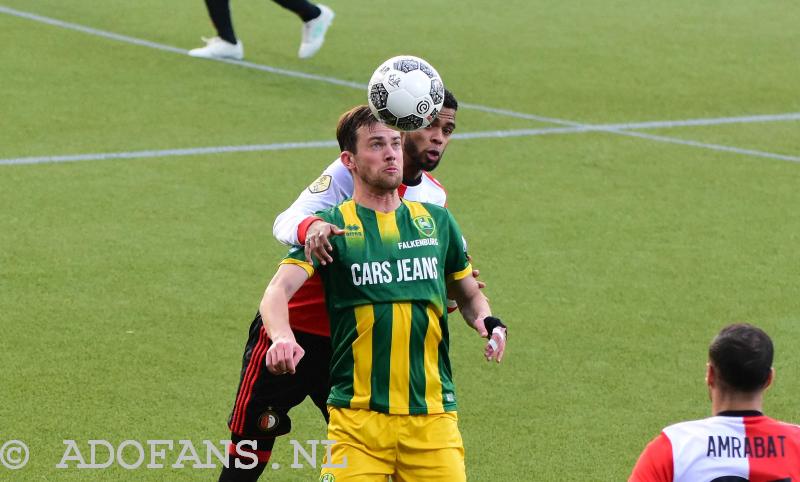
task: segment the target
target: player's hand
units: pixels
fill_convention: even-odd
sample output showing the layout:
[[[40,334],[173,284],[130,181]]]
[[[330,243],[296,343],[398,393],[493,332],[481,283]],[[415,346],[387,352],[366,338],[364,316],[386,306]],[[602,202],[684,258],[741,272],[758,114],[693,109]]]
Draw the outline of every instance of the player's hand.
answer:
[[[480,271],[476,269],[473,269],[472,274],[472,275],[476,280],[478,284],[479,289],[484,289],[486,285],[486,283],[480,280],[478,280],[479,274],[480,276]],[[472,265],[472,257],[469,255],[467,255],[468,260]]]
[[[507,336],[507,329],[498,318],[492,317],[486,317],[485,319],[478,322],[478,326],[483,325],[483,329],[478,331],[482,336],[490,338],[485,347],[484,355],[488,361],[494,360],[498,363],[501,362],[505,352]]]
[[[506,328],[498,328],[493,331],[492,335],[486,345],[484,354],[487,360],[490,361],[494,359],[497,363],[501,363],[506,346]]]
[[[296,371],[296,366],[304,355],[304,350],[293,338],[289,339],[273,340],[266,354],[266,362],[267,368],[273,375],[294,374]]]
[[[330,223],[322,221],[315,221],[307,228],[305,243],[305,252],[306,260],[309,264],[313,264],[312,257],[317,259],[322,266],[334,261],[330,254],[333,248],[329,240],[330,237],[344,234],[344,230]]]

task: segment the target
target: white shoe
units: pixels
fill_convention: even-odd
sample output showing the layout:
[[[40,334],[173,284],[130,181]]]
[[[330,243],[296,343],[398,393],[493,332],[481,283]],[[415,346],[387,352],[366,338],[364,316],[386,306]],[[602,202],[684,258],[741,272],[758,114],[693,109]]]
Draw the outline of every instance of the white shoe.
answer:
[[[316,18],[304,23],[302,29],[302,39],[298,54],[299,58],[308,58],[313,56],[320,49],[324,42],[326,32],[330,26],[335,16],[334,12],[327,6],[320,4],[318,6],[322,13]]]
[[[214,37],[209,39],[203,37],[202,39],[206,44],[204,47],[193,49],[188,52],[189,56],[212,59],[228,59],[243,60],[243,45],[241,41],[237,40],[237,44],[233,44],[219,37]]]

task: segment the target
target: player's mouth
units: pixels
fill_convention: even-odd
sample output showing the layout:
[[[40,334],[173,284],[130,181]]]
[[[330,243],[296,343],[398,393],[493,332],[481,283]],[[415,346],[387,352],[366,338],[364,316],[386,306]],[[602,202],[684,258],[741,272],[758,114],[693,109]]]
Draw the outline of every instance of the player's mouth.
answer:
[[[388,173],[394,174],[399,173],[399,168],[395,166],[389,166],[391,167],[387,167],[384,171]]]
[[[434,162],[438,162],[441,156],[441,154],[438,150],[434,149],[430,149],[426,151],[426,159],[429,161]]]

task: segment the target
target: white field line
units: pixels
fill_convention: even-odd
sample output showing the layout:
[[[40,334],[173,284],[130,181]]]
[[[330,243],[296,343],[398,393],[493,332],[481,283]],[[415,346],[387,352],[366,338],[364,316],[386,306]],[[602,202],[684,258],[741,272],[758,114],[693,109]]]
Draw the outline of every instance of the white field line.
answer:
[[[241,152],[283,151],[288,150],[338,147],[338,143],[334,141],[312,141],[308,142],[297,142],[251,145],[206,147],[177,149],[100,153],[52,156],[24,157],[18,158],[0,159],[0,165],[21,165],[45,163],[53,163],[123,159],[156,158],[176,156],[186,156]]]
[[[332,148],[338,145],[336,141],[311,141],[282,143],[232,146],[220,146],[174,149],[82,154],[51,156],[38,156],[0,159],[0,165],[19,165],[100,160],[202,155],[241,152],[278,151],[300,149]],[[574,134],[593,132],[607,132],[618,127],[620,123],[606,125],[584,125],[572,127],[556,127],[528,129],[482,131],[453,134],[453,138],[467,140],[478,139],[524,137],[547,135]],[[800,120],[800,114],[783,114],[781,115],[695,119],[680,121],[655,121],[625,124],[631,129],[644,128],[672,128],[686,126]],[[694,141],[629,131],[623,134],[663,142],[698,147],[714,150],[795,162],[800,162],[800,157],[777,154],[761,151],[712,144],[698,143]]]
[[[768,122],[784,120],[797,120],[798,113],[757,116],[686,120],[596,125],[586,124],[574,121],[525,113],[462,102],[459,107],[510,117],[525,119],[571,127],[577,132],[596,131],[647,139],[659,142],[678,144],[721,151],[800,162],[800,158],[772,153],[706,143],[662,136],[651,135],[628,131],[628,129],[663,128],[680,126],[709,125],[743,122],[739,119],[751,119],[751,122]],[[180,48],[92,28],[10,8],[0,5],[0,13],[6,14],[109,39],[178,54],[185,55],[188,51]],[[63,162],[79,160],[92,160],[112,158],[153,157],[159,152],[178,152],[170,155],[192,155],[179,153],[186,151],[193,153],[198,150],[217,149],[280,150],[271,146],[279,146],[284,144],[273,144],[266,149],[250,149],[251,146],[232,146],[217,148],[196,148],[165,151],[140,151],[143,155],[132,153],[87,154],[83,155],[9,159],[0,159],[0,164],[19,164],[41,162]],[[336,78],[306,73],[244,61],[230,60],[219,60],[223,62],[281,75],[316,81],[358,89],[364,89],[367,85]],[[466,138],[513,137],[573,132],[573,130],[542,129],[509,131],[493,131],[494,134],[486,133],[460,134]],[[229,150],[202,152],[202,153],[231,152]],[[85,159],[78,156],[92,156]],[[308,143],[289,143],[301,145]],[[23,161],[29,158],[30,162]]]

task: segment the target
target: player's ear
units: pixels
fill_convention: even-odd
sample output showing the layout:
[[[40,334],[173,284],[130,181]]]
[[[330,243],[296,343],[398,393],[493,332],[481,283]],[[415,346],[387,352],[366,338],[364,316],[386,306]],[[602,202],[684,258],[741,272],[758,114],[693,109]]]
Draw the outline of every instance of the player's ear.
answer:
[[[708,387],[710,387],[714,386],[715,382],[715,377],[716,375],[713,367],[711,363],[709,361],[706,365],[706,370],[705,381]]]
[[[343,151],[340,155],[341,163],[349,170],[354,170],[355,168],[354,154],[349,151]]]
[[[770,387],[774,381],[775,371],[774,367],[770,369],[770,373],[764,385],[764,389],[766,389]]]

